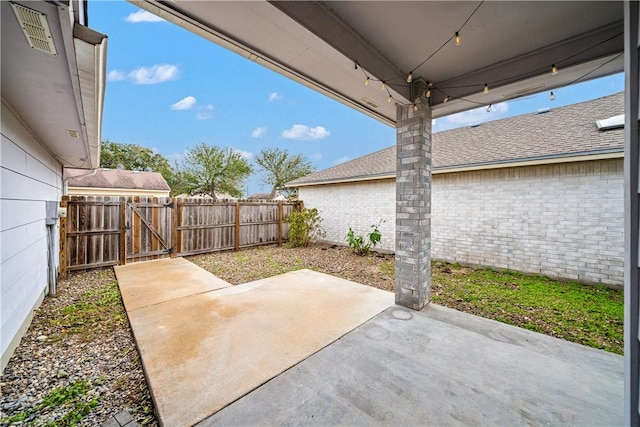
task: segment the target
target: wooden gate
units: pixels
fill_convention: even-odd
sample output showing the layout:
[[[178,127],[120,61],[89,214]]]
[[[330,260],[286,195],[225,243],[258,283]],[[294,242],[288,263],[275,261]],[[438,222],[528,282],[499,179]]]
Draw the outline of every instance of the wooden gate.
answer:
[[[172,240],[172,222],[174,203],[168,198],[144,198],[136,197],[126,203],[126,217],[125,221],[126,237],[125,254],[121,255],[122,259],[135,262],[168,257],[173,253]]]
[[[261,245],[280,244],[286,241],[289,227],[285,219],[294,211],[301,208],[301,202],[269,202],[227,201],[215,202],[199,199],[175,199],[158,197],[78,196],[63,196],[60,206],[67,209],[67,218],[60,218],[60,272],[63,276],[69,271],[88,269],[170,257],[183,256],[223,250],[234,250]]]

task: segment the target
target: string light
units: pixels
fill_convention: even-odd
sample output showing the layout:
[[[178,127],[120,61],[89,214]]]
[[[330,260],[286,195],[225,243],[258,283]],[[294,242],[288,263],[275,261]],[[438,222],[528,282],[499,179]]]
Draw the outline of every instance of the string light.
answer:
[[[367,86],[369,85],[370,78],[367,76],[364,83],[366,87]]]
[[[491,112],[492,104],[489,104],[486,109],[487,112]]]
[[[556,97],[553,91],[551,91],[550,94],[550,100],[552,101],[556,99]]]
[[[456,46],[460,46],[461,44],[461,40],[459,34],[459,32],[455,32],[455,44]]]
[[[387,101],[387,103],[391,103],[392,101],[392,96],[389,94]]]
[[[410,72],[407,77],[406,81],[408,82],[406,83],[411,83],[413,79],[412,72]]]
[[[487,83],[485,83],[483,91],[484,94],[485,92],[485,94],[489,92],[489,88]]]
[[[385,90],[386,88],[386,83],[383,79],[383,81],[381,81],[381,90]]]
[[[425,96],[428,98],[432,97],[431,96],[431,89],[428,88],[426,91]]]
[[[552,64],[551,70],[551,74],[554,75],[556,75],[558,72],[558,70],[556,66],[554,65],[556,64]]]
[[[415,103],[414,102],[413,109],[414,111],[418,111],[418,105]]]
[[[445,103],[449,101],[449,97],[448,95],[444,98],[443,103]]]

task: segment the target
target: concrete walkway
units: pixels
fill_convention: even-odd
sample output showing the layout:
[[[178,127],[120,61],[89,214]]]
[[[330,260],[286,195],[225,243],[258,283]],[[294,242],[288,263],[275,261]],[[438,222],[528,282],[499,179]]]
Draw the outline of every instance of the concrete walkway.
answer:
[[[233,287],[215,281],[213,276],[188,261],[168,259],[115,268],[129,319],[143,363],[149,386],[161,424],[168,426],[192,425],[213,414],[336,340],[389,307],[393,305],[393,294],[309,270],[301,270]],[[171,271],[174,267],[189,278],[183,293],[177,291],[184,283]],[[151,301],[145,306],[143,295]],[[200,285],[194,277],[204,280]]]
[[[431,304],[419,313],[394,306],[276,378],[202,422],[199,426],[236,425],[305,425],[472,426],[512,426],[533,425],[614,426],[623,425],[623,357]]]
[[[147,280],[154,270],[170,268],[173,261],[182,269],[200,268],[183,260],[163,260],[115,268],[123,295],[134,289],[139,296],[145,281],[152,304],[144,306],[138,298],[124,297],[129,316],[162,426],[199,425],[616,425],[623,424],[623,361],[622,357],[434,305],[417,312],[394,306],[392,294],[315,272],[304,270],[234,287],[206,279],[220,288],[205,291],[191,283],[193,295],[158,297],[153,290],[177,286],[178,282],[166,283]],[[126,270],[130,268],[138,275],[134,284]],[[144,264],[151,271],[146,275],[139,272]]]

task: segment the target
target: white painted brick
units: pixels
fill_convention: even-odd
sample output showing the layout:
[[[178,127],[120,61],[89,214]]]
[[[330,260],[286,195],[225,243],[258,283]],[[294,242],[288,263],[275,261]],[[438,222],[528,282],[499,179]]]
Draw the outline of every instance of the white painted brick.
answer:
[[[624,209],[622,159],[612,159],[578,164],[560,164],[508,169],[500,171],[482,171],[432,175],[432,255],[436,259],[508,268],[532,273],[619,285],[623,282],[624,249],[623,230]],[[395,182],[391,179],[356,183],[300,187],[300,197],[307,207],[316,207],[320,210],[329,241],[344,244],[344,238],[350,224],[358,233],[367,233],[370,225],[382,218],[386,220],[381,229],[383,236],[380,249],[395,251]]]

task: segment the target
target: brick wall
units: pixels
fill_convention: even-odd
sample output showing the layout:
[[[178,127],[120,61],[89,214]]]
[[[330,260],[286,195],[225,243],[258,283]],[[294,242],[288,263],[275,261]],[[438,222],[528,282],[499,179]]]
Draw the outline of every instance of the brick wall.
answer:
[[[323,221],[322,225],[326,232],[325,240],[329,242],[346,245],[346,235],[350,226],[359,234],[365,235],[371,231],[370,225],[378,223],[382,218],[385,222],[379,227],[383,237],[376,249],[395,251],[395,183],[393,179],[316,186],[310,187],[300,187],[299,199],[303,201],[306,208],[317,208]]]
[[[617,285],[623,284],[623,159],[606,160],[433,175],[432,196],[432,251],[434,259],[496,267],[571,279]],[[349,225],[361,232],[367,231],[368,226],[382,218],[386,220],[382,229],[382,249],[394,250],[394,219],[395,185],[393,180],[376,181],[300,188],[300,196],[306,207],[318,207],[323,218],[328,240],[342,245]]]

